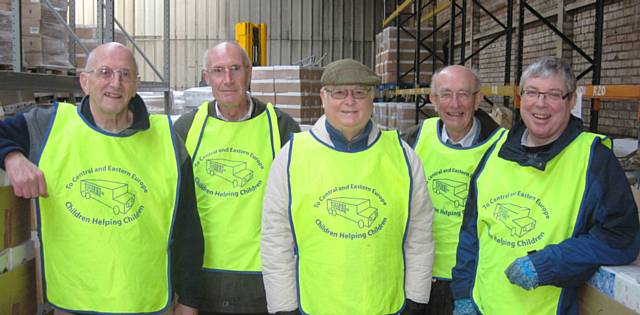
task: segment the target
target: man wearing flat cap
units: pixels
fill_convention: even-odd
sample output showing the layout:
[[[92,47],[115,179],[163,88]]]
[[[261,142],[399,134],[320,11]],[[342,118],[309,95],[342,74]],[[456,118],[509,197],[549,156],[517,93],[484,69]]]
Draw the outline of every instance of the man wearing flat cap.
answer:
[[[298,314],[421,314],[429,297],[434,250],[431,229],[433,208],[426,189],[422,164],[410,146],[400,139],[397,131],[380,131],[371,119],[373,104],[373,88],[381,81],[370,69],[355,60],[345,59],[328,64],[321,79],[323,86],[320,93],[325,113],[308,132],[295,134],[274,160],[267,183],[262,217],[261,254],[268,309],[271,314]]]

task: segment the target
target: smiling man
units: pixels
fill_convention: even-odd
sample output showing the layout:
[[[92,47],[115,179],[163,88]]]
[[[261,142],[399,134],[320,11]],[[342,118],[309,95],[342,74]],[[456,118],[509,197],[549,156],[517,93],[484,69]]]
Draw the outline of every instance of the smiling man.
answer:
[[[409,145],[400,139],[396,131],[380,131],[371,119],[373,104],[373,87],[381,81],[375,73],[361,63],[351,59],[343,59],[327,65],[321,78],[322,88],[320,93],[325,113],[308,132],[296,134],[277,156],[270,173],[264,203],[261,248],[269,312],[279,314],[372,314],[421,314],[429,296],[434,246],[431,236],[431,224],[433,209],[426,190],[422,164]]]
[[[603,136],[583,131],[582,121],[570,114],[576,102],[576,79],[568,64],[557,58],[547,57],[536,61],[525,70],[520,81],[521,105],[520,111],[522,119],[486,153],[472,179],[464,215],[451,287],[455,303],[454,314],[560,314],[578,314],[576,288],[591,277],[600,265],[628,264],[637,257],[640,240],[638,229],[638,212],[624,173],[610,148],[610,140]]]
[[[0,123],[0,158],[17,196],[36,199],[45,299],[55,307],[55,314],[81,313],[107,314],[160,313],[168,310],[174,300],[173,291],[178,295],[174,314],[196,314],[201,291],[198,274],[202,259],[203,245],[201,229],[196,210],[191,163],[183,145],[172,132],[170,118],[165,115],[149,115],[143,101],[136,93],[138,82],[138,68],[131,50],[118,43],[108,43],[95,48],[89,55],[86,70],[80,74],[80,84],[86,95],[79,106],[58,102],[52,107],[38,107],[24,114],[19,114]]]
[[[203,103],[197,111],[183,115],[176,123],[177,133],[186,139],[187,149],[193,161],[198,209],[205,236],[205,258],[202,266],[205,292],[200,314],[266,314],[267,310],[262,277],[262,268],[260,258],[260,224],[264,191],[269,169],[275,155],[288,140],[291,133],[299,131],[299,126],[290,116],[271,105],[251,97],[248,91],[251,79],[252,67],[246,52],[234,42],[223,42],[205,51],[204,78],[212,90],[215,100]]]
[[[431,295],[427,306],[428,314],[451,314],[454,306],[450,288],[451,270],[454,266],[459,232],[471,175],[486,151],[505,132],[483,111],[478,109],[483,98],[478,77],[471,69],[458,65],[451,65],[436,71],[432,78],[430,99],[439,117],[425,120],[419,129],[410,130],[403,136],[405,140],[415,142],[414,147],[424,166],[428,189],[435,209],[432,229],[436,247]]]

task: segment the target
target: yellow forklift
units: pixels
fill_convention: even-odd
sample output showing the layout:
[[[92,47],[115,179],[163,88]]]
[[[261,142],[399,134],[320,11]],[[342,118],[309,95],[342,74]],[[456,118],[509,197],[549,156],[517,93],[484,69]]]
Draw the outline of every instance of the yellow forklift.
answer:
[[[251,61],[253,66],[267,66],[267,26],[265,23],[255,24],[248,22],[238,22],[235,27],[236,40],[240,46],[246,51]]]

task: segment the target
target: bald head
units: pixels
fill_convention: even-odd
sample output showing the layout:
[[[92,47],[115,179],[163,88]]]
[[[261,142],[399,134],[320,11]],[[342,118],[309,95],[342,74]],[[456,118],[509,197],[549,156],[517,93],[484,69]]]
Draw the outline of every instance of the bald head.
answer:
[[[115,42],[109,42],[101,45],[92,50],[88,56],[85,68],[86,70],[90,70],[94,69],[99,66],[97,64],[107,56],[119,56],[132,64],[134,73],[137,74],[138,72],[138,66],[132,51],[127,47],[119,43]]]
[[[440,69],[433,74],[431,82],[432,82],[431,87],[432,90],[437,92],[442,84],[439,80],[440,77],[446,77],[440,74],[447,73],[446,78],[454,78],[458,80],[469,81],[471,86],[468,87],[476,91],[480,89],[480,81],[478,76],[475,71],[471,69],[464,66],[458,65],[451,65]]]
[[[243,66],[247,67],[251,65],[250,59],[245,50],[240,47],[237,42],[233,41],[224,41],[206,50],[204,56],[203,65],[204,69],[208,69],[211,65],[211,60],[218,56],[226,55],[229,56],[237,56],[241,58]]]

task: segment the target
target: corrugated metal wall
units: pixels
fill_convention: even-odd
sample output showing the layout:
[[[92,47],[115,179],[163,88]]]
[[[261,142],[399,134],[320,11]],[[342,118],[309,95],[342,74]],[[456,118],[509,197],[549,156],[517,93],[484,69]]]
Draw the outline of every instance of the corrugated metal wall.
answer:
[[[372,67],[375,53],[374,34],[380,31],[383,17],[383,0],[377,0],[170,0],[171,86],[177,90],[194,86],[199,82],[202,55],[208,47],[218,42],[235,39],[235,23],[245,21],[268,24],[268,65],[292,64],[310,56],[323,57],[322,64],[343,58],[354,58]],[[163,0],[115,0],[115,16],[161,72],[162,60]],[[77,24],[95,24],[95,0],[76,0]],[[141,67],[142,80],[159,80],[147,64]],[[139,65],[145,62],[138,56]]]

